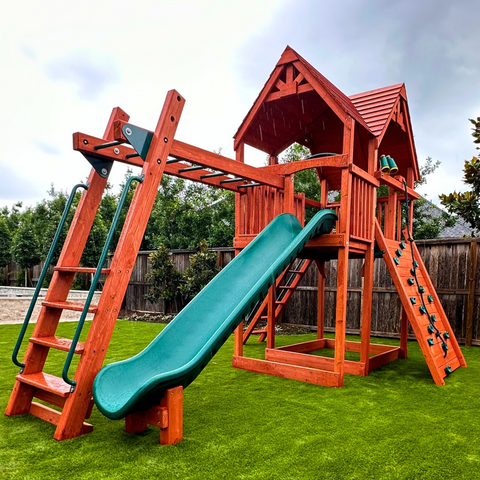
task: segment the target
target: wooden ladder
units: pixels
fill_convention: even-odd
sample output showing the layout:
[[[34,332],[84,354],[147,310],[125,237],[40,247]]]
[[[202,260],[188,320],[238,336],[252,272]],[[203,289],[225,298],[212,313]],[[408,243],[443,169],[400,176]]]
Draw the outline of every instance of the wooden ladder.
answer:
[[[313,260],[308,259],[299,259],[295,265],[295,261],[290,264],[284,272],[276,279],[276,289],[277,295],[275,313],[275,323],[276,323],[306,272]],[[251,335],[260,335],[258,342],[263,342],[267,336],[267,328],[255,330],[255,328],[259,322],[267,320],[268,295],[260,305],[257,310],[252,311],[253,317],[243,335],[243,343],[245,344]]]
[[[449,374],[461,366],[466,367],[466,363],[438,296],[416,246],[413,241],[413,252],[416,263],[415,274],[413,275],[412,247],[408,241],[400,242],[385,238],[377,220],[375,226],[375,238],[381,250],[385,252],[383,256],[402,303],[404,311],[412,327],[435,383],[440,386],[445,384],[444,378]],[[419,285],[423,290],[423,297],[427,311],[424,311],[420,294],[415,278],[416,274]],[[409,238],[405,231],[405,238]]]
[[[56,429],[54,438],[58,440],[69,439],[91,431],[93,426],[85,422],[93,408],[92,391],[93,382],[102,365],[130,278],[155,198],[166,164],[170,146],[173,140],[185,101],[177,92],[172,90],[167,95],[155,132],[152,137],[147,152],[137,152],[143,159],[143,181],[137,185],[110,268],[102,270],[107,276],[98,304],[89,306],[88,311],[95,314],[85,344],[77,343],[74,353],[80,357],[71,385],[62,379],[45,372],[44,367],[50,349],[69,351],[73,341],[55,336],[62,310],[82,311],[85,305],[66,301],[76,272],[97,271],[78,266],[107,182],[109,170],[95,165],[88,178],[88,189],[82,195],[57,264],[24,358],[23,367],[18,375],[5,413],[10,416],[29,413],[55,425]],[[104,137],[110,147],[119,143],[118,125],[129,121],[128,115],[117,107],[112,113]],[[60,409],[54,409],[33,401],[34,397]],[[126,130],[128,135],[136,127],[132,126]],[[120,143],[128,142],[124,136]]]

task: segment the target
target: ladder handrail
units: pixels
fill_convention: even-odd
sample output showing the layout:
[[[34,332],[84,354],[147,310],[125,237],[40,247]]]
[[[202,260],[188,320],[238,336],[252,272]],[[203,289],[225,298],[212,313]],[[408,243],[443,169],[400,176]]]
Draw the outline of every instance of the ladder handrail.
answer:
[[[100,277],[103,265],[107,257],[111,241],[112,241],[119,218],[129,190],[133,181],[143,182],[144,174],[137,176],[132,176],[128,178],[119,201],[112,223],[95,272],[81,315],[76,328],[75,332],[64,366],[62,373],[62,377],[65,382],[71,386],[70,390],[73,394],[76,386],[76,381],[69,379],[68,373],[83,327],[95,290],[97,284]]]
[[[66,204],[49,251],[45,260],[44,266],[39,277],[36,288],[26,315],[20,332],[12,354],[12,360],[15,365],[21,368],[21,373],[26,365],[18,360],[18,354],[28,326],[45,277],[52,259],[56,247],[65,223],[72,204],[76,193],[79,188],[88,189],[88,184],[79,183],[74,186]]]

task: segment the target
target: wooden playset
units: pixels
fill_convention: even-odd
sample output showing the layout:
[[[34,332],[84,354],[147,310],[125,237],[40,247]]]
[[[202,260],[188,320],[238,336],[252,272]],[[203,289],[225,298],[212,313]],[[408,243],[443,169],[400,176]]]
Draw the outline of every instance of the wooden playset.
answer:
[[[407,355],[407,335],[410,322],[435,383],[442,386],[447,375],[466,363],[409,230],[413,214],[414,182],[420,178],[405,88],[400,84],[347,97],[291,48],[287,47],[234,137],[235,161],[174,139],[185,101],[175,90],[169,92],[154,132],[129,124],[129,116],[119,108],[114,109],[102,139],[81,133],[74,133],[74,149],[82,153],[93,166],[87,184],[75,187],[85,189],[77,209],[22,363],[17,358],[39,291],[38,287],[12,357],[20,369],[5,413],[10,416],[29,413],[56,425],[55,438],[62,441],[91,431],[93,427],[86,422],[93,407],[92,386],[102,365],[163,173],[236,192],[236,218],[234,246],[238,254],[281,213],[293,213],[304,226],[306,206],[334,210],[338,218],[331,233],[310,239],[268,289],[268,291],[235,330],[234,367],[327,386],[342,387],[345,374],[366,375],[372,370]],[[97,269],[78,266],[112,166],[116,160],[142,169],[141,174],[128,180],[111,228],[117,224],[125,195],[133,181],[138,182],[110,268],[103,268],[113,231],[109,235]],[[275,324],[308,268],[314,263],[319,274],[317,340],[275,348]],[[374,258],[383,256],[403,304],[399,347],[370,344],[370,321],[372,304]],[[153,406],[126,415],[126,430],[134,433],[145,429],[148,423],[161,427],[161,444],[174,443],[182,439],[182,398],[184,384],[167,389]],[[364,258],[364,276],[360,342],[345,341],[349,258]],[[335,340],[324,338],[325,261],[338,260]],[[322,194],[320,203],[294,192],[294,173],[315,168]],[[85,304],[68,302],[67,296],[76,272],[94,272],[91,291]],[[55,336],[61,314],[64,309],[82,312],[73,340]],[[51,348],[68,352],[62,378],[43,372],[47,356]],[[279,165],[277,156],[295,142],[310,148],[309,159]],[[243,356],[243,345],[253,333],[267,342],[264,361]],[[269,166],[257,168],[244,163],[244,145],[249,145],[269,154]],[[99,275],[107,276],[98,305],[90,304]],[[85,344],[78,341],[88,312],[95,313]],[[334,349],[334,358],[309,354],[322,349]],[[80,357],[72,380],[68,375],[73,355]],[[345,360],[345,351],[360,352],[360,361]],[[389,196],[377,197],[377,187],[387,185]],[[340,201],[329,201],[331,191],[340,192]],[[407,211],[405,228],[401,209]],[[33,401],[38,398],[56,408]]]

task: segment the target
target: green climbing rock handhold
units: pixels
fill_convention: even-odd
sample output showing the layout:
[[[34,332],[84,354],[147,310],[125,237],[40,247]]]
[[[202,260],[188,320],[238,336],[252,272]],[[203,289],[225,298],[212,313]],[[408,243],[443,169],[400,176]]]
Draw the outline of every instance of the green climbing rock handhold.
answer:
[[[452,370],[450,366],[448,366],[444,368],[445,373],[448,375],[452,373]]]
[[[414,261],[413,264],[415,268],[419,268],[419,265],[417,261]]]
[[[432,322],[436,322],[436,317],[433,313],[431,316],[430,314],[430,321]]]
[[[417,304],[416,303],[416,299],[415,297],[411,297],[410,300],[413,305]]]
[[[435,333],[434,332],[434,327],[431,325],[430,324],[427,328],[428,332],[431,334]]]
[[[427,313],[426,309],[423,305],[419,307],[419,311],[422,315]]]
[[[428,295],[428,296],[427,298],[430,303],[433,303],[434,299],[433,299],[432,295]]]
[[[413,286],[415,282],[414,278],[409,278],[407,281],[408,285]]]
[[[434,342],[432,338],[428,338],[427,341],[429,346],[433,346],[434,344]]]
[[[403,255],[402,251],[399,249],[398,248],[395,252],[395,253],[397,256],[398,257],[402,257]]]
[[[399,245],[401,249],[405,249],[406,247],[406,245],[404,241],[401,241],[399,244]]]
[[[414,270],[413,267],[410,271],[411,275],[415,276],[416,274],[415,268]]]
[[[425,290],[423,286],[419,286],[418,289],[419,293],[423,293],[422,294],[426,291]]]
[[[450,337],[448,332],[444,332],[443,336],[445,340],[449,339]]]
[[[394,263],[398,266],[400,262],[398,258],[397,257],[393,257],[393,259]]]

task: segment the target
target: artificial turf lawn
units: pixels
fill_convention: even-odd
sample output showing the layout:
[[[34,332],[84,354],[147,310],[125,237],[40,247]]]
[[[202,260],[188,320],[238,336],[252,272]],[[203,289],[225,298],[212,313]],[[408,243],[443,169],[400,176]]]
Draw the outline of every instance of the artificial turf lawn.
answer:
[[[434,384],[416,342],[409,342],[409,359],[396,361],[373,372],[367,377],[346,376],[343,389],[328,388],[230,368],[234,338],[230,338],[194,383],[186,389],[184,396],[184,441],[174,446],[158,445],[159,431],[151,427],[142,435],[129,435],[123,431],[123,421],[111,421],[101,415],[95,408],[89,422],[94,425],[93,433],[60,443],[53,439],[54,426],[28,415],[17,417],[0,416],[0,479],[89,478],[141,479],[145,478],[220,479],[471,479],[480,478],[480,347],[463,348],[469,368],[456,370],[443,388]],[[107,355],[106,363],[132,356],[149,343],[164,326],[158,324],[118,321]],[[10,357],[20,325],[2,325],[0,329],[0,409],[5,410],[17,370]],[[57,351],[50,353],[48,373],[60,374],[66,354]],[[277,336],[277,345],[311,340],[315,335]],[[245,350],[245,355],[262,358],[264,346],[251,339]],[[61,323],[57,335],[72,338],[75,323]],[[398,343],[382,339],[380,343]]]

